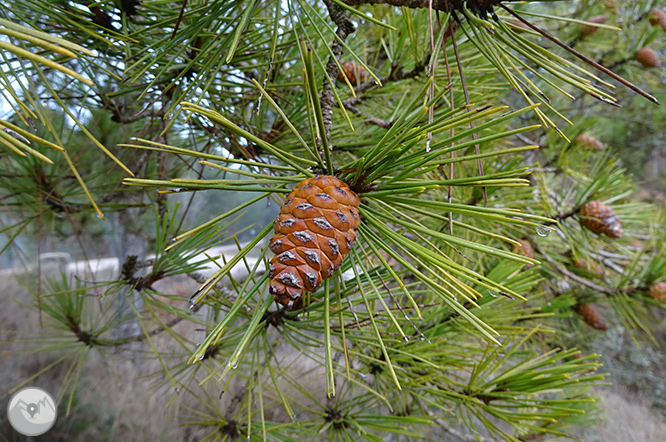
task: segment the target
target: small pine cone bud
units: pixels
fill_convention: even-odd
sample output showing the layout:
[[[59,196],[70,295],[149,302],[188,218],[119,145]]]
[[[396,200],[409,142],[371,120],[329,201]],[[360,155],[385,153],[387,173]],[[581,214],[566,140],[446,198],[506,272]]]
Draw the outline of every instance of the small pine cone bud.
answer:
[[[586,323],[592,327],[598,330],[608,330],[608,326],[603,321],[599,313],[592,304],[582,303],[575,307],[575,311],[579,314]]]
[[[515,33],[520,34],[525,32],[525,30],[529,29],[529,27],[520,21],[516,20],[508,20],[507,24],[511,25],[509,26]]]
[[[604,204],[595,200],[584,205],[579,212],[579,217],[581,224],[597,234],[602,234],[614,238],[618,238],[622,236],[622,228],[620,220],[613,210]]]
[[[655,51],[648,47],[642,49],[636,53],[635,58],[644,68],[649,68],[658,67],[661,63],[660,59],[658,55]]]
[[[666,23],[666,12],[660,9],[652,9],[648,14],[648,19],[651,25],[656,26],[660,24],[663,28]]]
[[[360,224],[360,216],[358,210],[360,199],[344,182],[332,176],[320,176],[301,181],[287,196],[280,212],[273,225],[276,235],[271,239],[269,247],[276,255],[270,260],[269,275],[271,279],[269,290],[277,302],[293,309],[300,308],[305,292],[315,292],[323,280],[329,278],[341,265],[345,255],[350,252],[356,236],[355,230]]]
[[[607,9],[612,12],[616,12],[619,7],[619,5],[617,0],[603,0],[602,2],[606,9]]]
[[[594,137],[589,135],[581,134],[575,140],[575,144],[576,144],[588,150],[595,151],[600,151],[604,149],[603,143]]]
[[[519,245],[513,245],[513,252],[519,255],[524,256],[528,258],[534,258],[534,252],[530,242],[524,239],[518,239]]]
[[[355,86],[355,85],[366,82],[367,76],[367,72],[359,65],[355,63],[349,61],[342,64],[342,70],[338,72],[337,80],[344,83],[345,79],[344,76],[346,76],[351,84]]]
[[[588,36],[598,31],[599,27],[588,25],[581,25],[580,29],[582,36]],[[605,24],[609,16],[605,15],[597,15],[599,16],[594,16],[586,20],[587,22],[595,24]]]
[[[649,287],[647,294],[650,298],[660,301],[666,301],[666,282],[660,282],[654,283]]]
[[[593,261],[588,261],[584,259],[579,259],[574,261],[573,265],[574,267],[590,274],[598,278],[602,278],[604,276],[604,272],[603,268]]]

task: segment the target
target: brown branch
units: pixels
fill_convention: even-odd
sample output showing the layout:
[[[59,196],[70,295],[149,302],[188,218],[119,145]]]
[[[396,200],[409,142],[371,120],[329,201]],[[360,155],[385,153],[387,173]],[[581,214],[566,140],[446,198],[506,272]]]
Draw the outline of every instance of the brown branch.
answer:
[[[334,103],[334,99],[333,84],[338,74],[338,69],[336,59],[339,61],[343,53],[343,43],[349,35],[355,31],[355,27],[342,8],[330,0],[324,0],[328,10],[330,18],[337,26],[336,34],[338,38],[335,38],[331,45],[331,50],[333,54],[330,56],[326,66],[326,72],[327,76],[324,80],[320,101],[321,101],[322,116],[324,124],[326,138],[330,144],[330,135],[332,123],[332,111]]]
[[[430,7],[430,0],[341,0],[346,4],[350,6],[356,6],[364,4],[381,4],[404,7],[415,9],[425,9]],[[435,10],[446,11],[446,0],[432,0],[432,9]],[[457,2],[451,1],[452,5]]]
[[[390,129],[393,124],[393,121],[388,121],[368,115],[360,110],[355,106],[349,103],[342,101],[345,108],[353,113],[362,117],[366,119],[365,124],[373,124],[386,129]]]
[[[237,297],[235,295],[232,290],[225,286],[220,283],[218,283],[214,288],[217,292],[228,300],[232,303],[236,301]],[[198,283],[202,285],[206,283],[207,279],[204,275],[198,272],[188,272],[187,275],[188,276]],[[190,308],[193,312],[197,312],[203,304],[191,304]],[[248,306],[244,304],[243,308],[246,312],[250,314],[252,313],[252,309]],[[192,303],[194,298],[198,293],[198,289],[193,296],[188,300]]]
[[[182,21],[183,14],[188,2],[188,0],[183,0],[183,4],[182,5],[175,25],[172,34],[169,40],[173,40],[178,30],[179,26]]]
[[[429,52],[422,61],[417,62],[412,70],[405,72],[395,63],[392,66],[391,73],[387,76],[380,78],[381,84],[385,85],[391,82],[414,78],[426,71],[431,54]],[[343,101],[343,106],[360,104],[364,99],[363,93],[379,85],[374,80],[370,80],[355,87],[354,90],[356,97],[352,97]]]
[[[609,295],[614,295],[618,291],[601,286],[590,281],[571,272],[567,269],[556,262],[551,258],[535,243],[531,242],[532,245],[537,252],[551,265],[564,276],[580,284],[604,294]]]
[[[168,322],[163,326],[158,327],[149,332],[127,337],[114,340],[103,340],[97,339],[94,345],[105,346],[116,346],[123,345],[135,342],[140,342],[150,336],[151,337],[155,336],[167,329],[172,327],[176,325],[185,318],[179,316],[175,318]]]
[[[149,336],[155,336],[165,330],[174,326],[183,320],[183,317],[176,317],[162,326],[156,328],[149,332],[123,338],[113,340],[99,339],[98,335],[87,332],[81,329],[79,324],[71,314],[67,314],[65,324],[69,329],[77,337],[78,341],[82,342],[86,345],[91,347],[96,346],[118,346],[136,342],[141,342]]]
[[[461,59],[459,53],[455,35],[455,32],[451,31],[451,39],[457,64],[459,74],[467,108],[467,112],[471,113],[470,101],[465,78],[463,71]],[[480,176],[484,176],[483,166],[481,158],[477,158],[477,165]],[[487,207],[488,205],[487,191],[485,186],[481,186],[484,202],[484,206]],[[451,15],[456,19],[456,22],[460,24],[461,22],[454,10]],[[480,155],[480,147],[477,142],[475,145],[475,151],[477,155]],[[472,133],[473,140],[476,141],[478,137],[476,131]],[[473,120],[469,123],[472,130],[475,128],[475,124]],[[448,2],[445,0],[445,4],[447,5],[447,12],[448,10]]]
[[[515,12],[502,4],[500,4],[501,7],[530,28],[539,33],[581,60],[586,63],[596,68],[640,95],[657,104],[660,104],[658,100],[654,97],[605,67],[593,60],[577,51],[546,32],[530,23],[524,19]],[[592,95],[596,98],[608,103],[613,105],[613,102],[602,97]]]
[[[435,422],[447,433],[455,437],[458,441],[481,442],[497,442],[497,439],[488,438],[478,435],[467,434],[455,429],[450,427],[445,421],[441,419],[435,418]]]
[[[347,5],[356,6],[363,4],[381,4],[404,7],[415,9],[423,9],[428,8],[434,10],[446,12],[449,8],[454,10],[463,11],[465,6],[480,17],[486,19],[490,13],[495,18],[493,7],[499,5],[502,1],[506,2],[519,1],[521,0],[487,0],[471,2],[467,0],[375,0],[343,0]]]

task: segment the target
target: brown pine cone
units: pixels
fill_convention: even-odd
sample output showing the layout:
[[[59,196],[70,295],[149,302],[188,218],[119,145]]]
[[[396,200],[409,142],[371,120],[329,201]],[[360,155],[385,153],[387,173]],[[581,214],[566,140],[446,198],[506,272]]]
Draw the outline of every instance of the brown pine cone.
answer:
[[[589,135],[581,134],[575,140],[575,144],[576,144],[588,150],[596,151],[600,151],[604,149],[604,145],[599,140],[594,137]]]
[[[600,29],[595,26],[585,25],[581,25],[580,29],[582,36],[588,36],[598,31]],[[605,24],[609,16],[605,15],[597,15],[599,16],[594,16],[586,20],[587,22],[597,24]]]
[[[280,213],[273,225],[276,235],[271,239],[269,248],[277,255],[270,260],[269,276],[271,279],[269,291],[274,297],[276,301],[292,309],[300,308],[305,292],[315,292],[323,280],[332,276],[335,270],[340,267],[346,254],[350,252],[356,236],[354,229],[360,225],[360,216],[358,210],[360,199],[345,183],[336,177],[320,175],[300,182],[287,196]]]
[[[519,255],[524,256],[528,258],[534,258],[534,252],[530,242],[524,239],[518,239],[519,245],[513,245],[513,252]]]
[[[647,47],[642,49],[636,53],[635,58],[643,67],[648,68],[658,67],[661,63],[660,59],[658,55],[655,51]]]
[[[622,228],[621,223],[614,211],[604,204],[596,200],[584,205],[579,212],[579,217],[581,224],[597,234],[602,234],[614,238],[618,238],[622,236]]]
[[[578,313],[587,324],[594,328],[598,330],[608,330],[608,325],[603,322],[599,313],[592,304],[582,303],[576,306],[574,310]]]
[[[655,26],[660,25],[661,27],[666,29],[666,12],[660,9],[654,9],[651,10],[648,14],[648,19],[651,25]]]
[[[345,79],[344,76],[346,76],[351,84],[355,86],[366,81],[367,77],[367,72],[359,64],[349,61],[342,64],[342,70],[338,72],[337,80],[344,83]],[[357,84],[357,78],[359,82]]]
[[[666,301],[666,282],[658,282],[652,284],[649,288],[647,294],[650,298],[660,301]]]

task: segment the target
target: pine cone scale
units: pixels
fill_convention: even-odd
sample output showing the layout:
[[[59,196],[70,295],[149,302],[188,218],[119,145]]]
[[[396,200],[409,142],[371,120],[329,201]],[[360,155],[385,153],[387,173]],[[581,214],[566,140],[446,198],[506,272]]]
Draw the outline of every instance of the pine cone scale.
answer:
[[[339,202],[332,196],[327,193],[322,192],[320,193],[315,193],[311,195],[307,196],[307,201],[311,204],[322,209],[335,209],[339,207]]]

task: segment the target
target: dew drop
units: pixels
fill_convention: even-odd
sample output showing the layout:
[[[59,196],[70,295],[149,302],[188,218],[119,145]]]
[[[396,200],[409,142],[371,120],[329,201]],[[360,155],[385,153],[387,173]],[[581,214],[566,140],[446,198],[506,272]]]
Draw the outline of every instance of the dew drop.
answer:
[[[550,227],[541,225],[538,225],[536,229],[537,236],[538,235],[542,237],[546,237],[550,235],[550,234],[554,229]]]
[[[497,294],[488,289],[486,289],[487,292],[491,297],[496,298],[497,296]]]
[[[139,139],[136,137],[131,137],[130,140],[132,141],[136,141]]]

